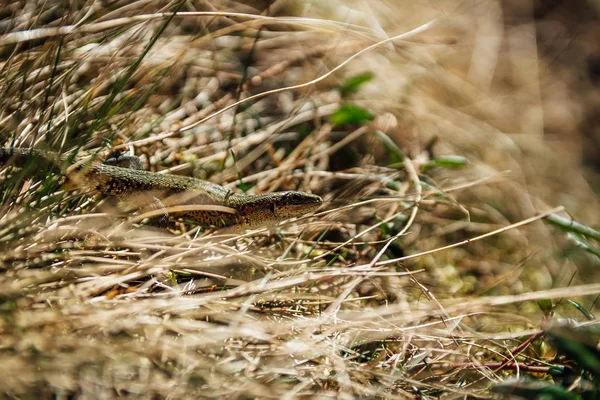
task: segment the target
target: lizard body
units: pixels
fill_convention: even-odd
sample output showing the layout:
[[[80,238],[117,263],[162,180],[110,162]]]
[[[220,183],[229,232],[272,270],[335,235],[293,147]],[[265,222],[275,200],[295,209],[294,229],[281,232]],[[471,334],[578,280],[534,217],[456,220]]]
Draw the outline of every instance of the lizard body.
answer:
[[[77,186],[120,198],[127,203],[137,205],[151,203],[150,199],[156,199],[166,208],[184,205],[198,206],[175,212],[170,215],[189,219],[205,226],[237,226],[247,228],[270,226],[289,218],[299,217],[315,210],[322,204],[322,199],[318,196],[298,191],[288,191],[254,195],[237,193],[216,184],[191,177],[156,173],[143,170],[137,157],[127,156],[126,164],[131,168],[117,166],[123,162],[113,160],[113,166],[106,163],[79,161],[65,169],[65,175],[76,182]],[[12,161],[17,166],[24,164],[28,160],[42,158],[57,164],[63,163],[67,160],[55,153],[23,148],[0,148],[0,162]]]

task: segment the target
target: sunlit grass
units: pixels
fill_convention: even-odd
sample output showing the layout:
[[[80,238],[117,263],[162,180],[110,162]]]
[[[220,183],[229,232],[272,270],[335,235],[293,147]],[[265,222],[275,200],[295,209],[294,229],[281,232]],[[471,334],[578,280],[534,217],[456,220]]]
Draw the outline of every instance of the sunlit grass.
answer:
[[[460,398],[493,396],[491,391],[538,395],[544,390],[590,394],[597,379],[594,322],[587,321],[597,313],[597,199],[584,182],[578,166],[547,147],[539,136],[541,102],[533,93],[542,84],[536,74],[513,68],[516,61],[533,60],[542,65],[526,36],[514,38],[510,52],[497,44],[499,31],[478,31],[484,26],[501,29],[500,20],[479,20],[478,8],[406,6],[401,14],[387,3],[357,10],[340,2],[300,9],[278,5],[266,10],[239,3],[217,3],[209,13],[194,3],[116,3],[92,10],[88,3],[31,5],[35,12],[14,4],[0,39],[0,135],[4,146],[30,147],[104,159],[115,148],[138,154],[148,170],[196,176],[248,194],[298,189],[323,196],[326,205],[316,214],[247,232],[201,228],[188,221],[171,221],[166,229],[152,225],[114,200],[82,192],[74,181],[63,178],[68,164],[33,160],[20,166],[9,160],[0,168],[0,373],[0,390],[12,397],[109,396],[292,398],[296,396]],[[544,388],[522,388],[513,381],[526,375]],[[589,330],[579,336],[564,326],[566,319]],[[565,208],[578,222],[556,215]],[[540,222],[548,215],[560,228]],[[564,230],[579,236],[567,242]]]

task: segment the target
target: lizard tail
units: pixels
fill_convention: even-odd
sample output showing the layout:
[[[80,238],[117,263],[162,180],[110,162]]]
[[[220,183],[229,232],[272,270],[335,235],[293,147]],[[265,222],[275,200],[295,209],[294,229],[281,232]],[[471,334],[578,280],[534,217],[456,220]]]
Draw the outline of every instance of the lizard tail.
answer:
[[[2,147],[0,150],[0,164],[3,165],[10,163],[10,165],[20,168],[22,168],[34,162],[39,161],[57,165],[62,161],[56,153],[52,152],[28,148],[10,147]]]

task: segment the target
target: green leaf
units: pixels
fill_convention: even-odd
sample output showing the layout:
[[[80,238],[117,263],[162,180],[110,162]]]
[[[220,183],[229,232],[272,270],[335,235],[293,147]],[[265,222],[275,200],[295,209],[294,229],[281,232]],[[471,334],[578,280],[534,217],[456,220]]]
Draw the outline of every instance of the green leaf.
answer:
[[[547,217],[544,220],[558,227],[566,232],[570,232],[578,234],[595,240],[600,241],[600,232],[588,226],[568,218],[561,217],[555,214],[552,214]]]
[[[566,370],[565,366],[559,365],[554,365],[549,367],[548,371],[547,371],[549,375],[555,376],[559,376],[564,375]]]
[[[354,105],[348,104],[344,104],[337,109],[330,117],[330,121],[336,125],[347,124],[353,124],[360,123],[366,121],[372,120],[375,116],[373,115],[361,107]]]
[[[575,243],[575,245],[592,254],[600,258],[600,248],[592,244],[588,241],[581,235],[575,233],[569,232],[567,235],[568,238]]]
[[[537,302],[539,308],[543,311],[545,315],[549,315],[551,314],[553,309],[553,305],[552,300],[548,299],[539,299]]]
[[[468,164],[468,159],[462,156],[454,155],[443,155],[438,157],[437,157],[426,163],[422,165],[422,168],[447,167],[445,168],[458,168],[463,167]]]
[[[594,320],[596,319],[594,315],[587,309],[579,303],[569,299],[566,301],[575,307],[589,320]]]
[[[341,85],[339,89],[342,97],[345,97],[352,93],[356,92],[359,88],[361,86],[365,83],[371,80],[375,75],[371,72],[365,72],[360,74],[353,76],[349,78]]]
[[[375,135],[383,144],[390,158],[390,164],[397,164],[402,162],[405,157],[403,153],[400,149],[391,138],[381,131],[375,131]]]

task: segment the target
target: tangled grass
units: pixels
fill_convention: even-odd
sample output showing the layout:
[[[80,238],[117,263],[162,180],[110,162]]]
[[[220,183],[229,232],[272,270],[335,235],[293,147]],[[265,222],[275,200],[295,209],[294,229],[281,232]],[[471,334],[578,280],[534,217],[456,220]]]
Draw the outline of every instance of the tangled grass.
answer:
[[[218,397],[236,398],[355,397],[408,398],[491,398],[499,392],[522,390],[511,380],[526,375],[569,393],[590,393],[597,371],[586,365],[550,378],[557,367],[568,365],[549,337],[571,338],[565,318],[580,329],[593,314],[599,289],[596,258],[566,241],[564,232],[540,221],[564,208],[589,225],[598,224],[597,199],[573,161],[544,144],[538,91],[543,81],[513,67],[539,61],[528,37],[512,36],[516,56],[494,41],[493,28],[481,6],[471,8],[406,6],[401,21],[392,20],[389,5],[353,10],[342,2],[301,8],[274,1],[269,7],[231,2],[116,2],[109,4],[77,2],[12,3],[2,15],[0,109],[0,138],[5,146],[31,147],[106,156],[113,148],[139,154],[149,170],[194,176],[250,193],[297,189],[322,195],[326,204],[317,214],[248,232],[204,230],[189,221],[173,221],[164,230],[123,211],[119,203],[66,186],[60,167],[34,162],[22,169],[2,165],[0,216],[0,389],[11,398]]]

